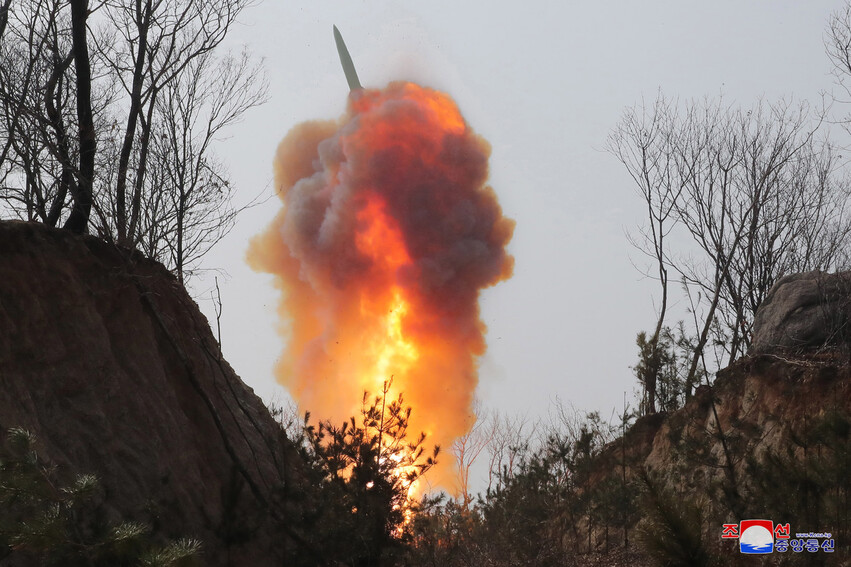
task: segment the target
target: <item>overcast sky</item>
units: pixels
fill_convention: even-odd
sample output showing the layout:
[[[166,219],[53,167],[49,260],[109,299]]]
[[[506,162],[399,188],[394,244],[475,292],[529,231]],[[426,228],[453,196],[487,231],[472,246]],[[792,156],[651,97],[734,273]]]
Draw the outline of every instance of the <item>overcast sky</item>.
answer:
[[[833,86],[823,40],[829,16],[845,4],[839,0],[720,0],[697,2],[681,0],[537,2],[406,2],[326,1],[298,3],[267,1],[243,13],[227,44],[237,50],[244,43],[267,64],[271,101],[250,113],[218,148],[243,199],[271,193],[272,157],[279,141],[293,125],[304,120],[337,118],[344,111],[348,90],[332,37],[332,23],[341,29],[364,86],[383,86],[390,80],[410,79],[453,95],[470,126],[492,143],[491,182],[507,215],[518,222],[510,250],[516,260],[515,277],[482,294],[482,317],[488,327],[488,351],[481,361],[478,395],[484,407],[534,416],[544,414],[556,397],[583,410],[598,410],[606,417],[621,407],[625,390],[632,402],[636,383],[630,368],[636,361],[635,334],[654,325],[654,282],[643,279],[634,265],[643,261],[625,235],[642,221],[642,206],[621,163],[603,150],[608,132],[617,124],[625,107],[654,99],[658,91],[682,99],[722,96],[747,107],[761,97],[773,102],[782,96],[815,101]],[[252,272],[243,261],[248,241],[268,223],[280,205],[276,199],[244,213],[234,231],[207,257],[205,266],[225,269],[228,277],[220,279],[223,300],[222,335],[224,354],[240,376],[267,401],[286,396],[273,379],[272,367],[283,346],[275,330],[277,297],[269,276]],[[201,305],[215,327],[208,280],[195,282]]]

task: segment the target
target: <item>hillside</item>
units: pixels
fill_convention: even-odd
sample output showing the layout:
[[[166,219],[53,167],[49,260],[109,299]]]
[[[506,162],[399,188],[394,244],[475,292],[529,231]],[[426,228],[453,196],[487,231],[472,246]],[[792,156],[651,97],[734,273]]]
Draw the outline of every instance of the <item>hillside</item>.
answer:
[[[605,423],[598,414],[561,413],[538,438],[512,436],[487,493],[463,508],[452,503],[433,509],[423,523],[424,532],[438,535],[420,553],[434,565],[453,566],[470,565],[563,567],[617,566],[816,565],[848,565],[851,530],[851,343],[848,331],[851,318],[851,278],[848,273],[828,274],[814,272],[783,277],[771,290],[757,316],[751,351],[717,373],[711,385],[703,383],[677,410],[640,416],[635,422]],[[763,519],[790,531],[771,554],[758,558],[740,552],[738,537],[721,538],[724,530],[741,529],[740,522]]]
[[[38,224],[0,221],[0,431],[19,426],[35,434],[42,466],[68,487],[80,473],[98,476],[97,510],[109,525],[134,520],[149,525],[158,543],[189,536],[204,543],[197,565],[505,565],[651,565],[647,534],[657,534],[663,543],[689,543],[698,554],[676,564],[736,564],[749,558],[738,553],[735,541],[720,540],[722,525],[756,517],[791,523],[793,531],[832,532],[837,552],[784,555],[784,562],[829,565],[847,563],[851,483],[851,365],[845,332],[851,294],[843,276],[800,275],[781,280],[758,315],[757,349],[720,372],[712,386],[701,386],[679,411],[642,417],[622,437],[597,450],[583,444],[582,436],[564,446],[556,444],[502,474],[500,488],[472,507],[427,508],[414,518],[411,554],[379,560],[342,558],[356,542],[353,534],[374,496],[366,476],[360,490],[342,477],[334,488],[319,459],[311,462],[287,438],[260,399],[236,375],[224,359],[207,322],[181,285],[159,264],[91,237],[79,237]],[[0,565],[38,565],[38,558],[5,543],[0,517]],[[354,508],[348,497],[367,498]]]
[[[141,521],[152,527],[156,538],[192,537],[203,541],[202,565],[277,565],[295,543],[286,536],[287,522],[272,503],[288,490],[297,490],[291,481],[298,457],[259,398],[239,378],[224,359],[206,321],[181,285],[160,265],[91,237],[78,237],[37,224],[0,221],[0,430],[21,426],[37,436],[39,454],[66,484],[80,473],[98,476],[106,518]]]
[[[848,558],[849,521],[851,485],[851,357],[847,332],[850,291],[848,275],[811,273],[787,277],[778,282],[757,314],[754,344],[749,353],[718,373],[711,387],[703,384],[682,408],[669,414],[662,413],[641,417],[626,435],[607,446],[593,461],[593,472],[584,488],[595,499],[609,487],[627,483],[637,494],[626,524],[627,532],[656,532],[670,539],[676,523],[693,523],[691,536],[702,539],[701,546],[727,565],[749,558],[738,553],[738,540],[721,541],[722,525],[750,518],[763,518],[790,525],[793,532],[832,533],[837,552],[786,556],[783,561],[817,565],[845,564]],[[588,549],[621,548],[622,530],[615,535],[605,525],[584,519],[581,526],[590,533]],[[667,505],[674,521],[668,526],[652,515],[655,507]]]

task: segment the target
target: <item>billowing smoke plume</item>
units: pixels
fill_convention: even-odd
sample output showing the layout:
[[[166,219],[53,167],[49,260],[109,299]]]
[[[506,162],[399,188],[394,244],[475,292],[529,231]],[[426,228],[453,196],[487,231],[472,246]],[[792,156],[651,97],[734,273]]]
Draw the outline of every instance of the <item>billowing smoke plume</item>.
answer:
[[[293,128],[279,146],[275,161],[275,179],[283,207],[269,228],[252,241],[248,257],[253,269],[274,274],[282,295],[280,312],[286,347],[275,372],[301,406],[319,417],[340,421],[358,412],[364,391],[379,393],[383,382],[393,376],[392,395],[401,391],[413,411],[409,432],[427,432],[427,442],[449,449],[454,439],[466,433],[474,420],[471,407],[477,380],[477,359],[486,349],[478,305],[479,291],[512,275],[513,259],[506,251],[515,223],[503,216],[493,189],[486,185],[490,146],[470,129],[449,96],[411,83],[393,83],[383,90],[361,90],[351,93],[347,113],[337,122],[307,122]],[[451,489],[452,458],[445,454],[433,480]]]

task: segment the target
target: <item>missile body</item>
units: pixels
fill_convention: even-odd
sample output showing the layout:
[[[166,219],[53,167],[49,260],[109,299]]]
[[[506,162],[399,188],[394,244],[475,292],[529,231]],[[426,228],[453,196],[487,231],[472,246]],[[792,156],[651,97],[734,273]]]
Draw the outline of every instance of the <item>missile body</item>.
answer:
[[[343,69],[351,92],[362,88],[350,55],[341,35],[335,24],[333,27],[333,31],[338,52]]]

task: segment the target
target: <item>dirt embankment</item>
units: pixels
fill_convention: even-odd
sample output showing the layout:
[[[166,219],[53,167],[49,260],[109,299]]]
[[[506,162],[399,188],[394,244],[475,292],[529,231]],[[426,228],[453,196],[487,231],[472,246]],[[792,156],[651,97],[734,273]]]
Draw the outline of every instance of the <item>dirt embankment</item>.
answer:
[[[38,436],[40,454],[58,467],[60,478],[87,472],[99,476],[108,512],[116,519],[145,521],[164,537],[193,537],[204,541],[203,564],[277,565],[293,542],[283,535],[273,501],[288,489],[295,490],[291,477],[298,458],[259,398],[236,375],[221,354],[207,322],[181,285],[159,264],[90,237],[78,237],[37,224],[0,221],[0,429],[21,426]]]

